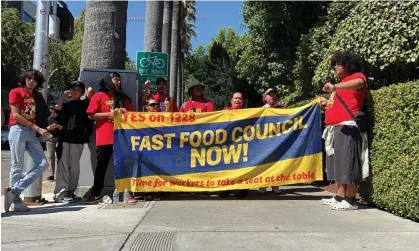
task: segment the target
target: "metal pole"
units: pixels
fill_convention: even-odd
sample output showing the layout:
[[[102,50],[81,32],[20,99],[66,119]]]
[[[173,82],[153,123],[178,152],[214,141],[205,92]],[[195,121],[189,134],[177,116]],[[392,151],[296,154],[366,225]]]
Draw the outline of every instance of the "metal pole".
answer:
[[[38,0],[37,5],[35,38],[34,53],[33,68],[38,70],[42,73],[45,78],[45,82],[41,91],[44,98],[47,102],[48,79],[49,65],[49,42],[48,38],[49,24],[49,16],[51,9],[51,1],[42,1]],[[42,174],[38,179],[31,184],[24,192],[24,201],[28,203],[34,202],[37,200],[41,201],[42,195]],[[34,166],[34,165],[32,160],[26,162],[25,174]]]

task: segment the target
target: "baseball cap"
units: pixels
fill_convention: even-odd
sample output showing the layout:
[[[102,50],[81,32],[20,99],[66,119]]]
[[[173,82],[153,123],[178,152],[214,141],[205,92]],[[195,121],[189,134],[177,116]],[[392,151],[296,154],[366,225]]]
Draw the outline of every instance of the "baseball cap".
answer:
[[[265,96],[270,92],[274,92],[278,93],[278,90],[275,88],[271,88],[267,89],[264,93],[264,97]]]
[[[75,81],[73,82],[69,85],[69,88],[72,88],[73,86],[77,86],[81,88],[82,92],[83,95],[85,91],[85,84],[83,82],[79,81]]]

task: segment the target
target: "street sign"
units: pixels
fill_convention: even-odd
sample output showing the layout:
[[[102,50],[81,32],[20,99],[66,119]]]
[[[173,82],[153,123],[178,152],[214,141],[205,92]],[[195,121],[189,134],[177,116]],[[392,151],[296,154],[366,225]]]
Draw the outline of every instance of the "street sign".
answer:
[[[156,80],[161,77],[167,79],[169,69],[168,66],[168,54],[159,52],[143,52],[137,51],[136,67],[137,71],[140,75],[140,83],[144,85],[147,80],[150,80],[152,84],[151,85],[150,91],[156,91]]]

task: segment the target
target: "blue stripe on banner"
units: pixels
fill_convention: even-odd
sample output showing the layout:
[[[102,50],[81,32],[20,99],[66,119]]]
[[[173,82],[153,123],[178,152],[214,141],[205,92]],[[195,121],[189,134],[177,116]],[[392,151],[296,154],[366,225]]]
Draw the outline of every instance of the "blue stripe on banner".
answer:
[[[295,114],[287,116],[269,116],[224,123],[185,125],[181,126],[138,129],[130,129],[116,130],[114,147],[115,155],[115,178],[119,179],[131,177],[141,177],[155,175],[174,175],[236,169],[244,167],[261,165],[287,159],[291,159],[314,154],[322,151],[321,138],[321,123],[319,105],[317,104],[306,108]],[[237,127],[245,127],[249,125],[262,125],[259,132],[263,135],[265,123],[280,123],[301,116],[303,124],[307,124],[307,128],[300,130],[292,130],[288,133],[263,139],[255,138],[248,142],[244,140],[234,143],[231,138],[232,131]],[[194,148],[189,143],[185,143],[184,147],[180,148],[180,133],[199,131],[203,133],[207,130],[215,131],[222,128],[227,131],[227,141],[220,145],[213,144],[209,146],[202,144],[195,150],[200,154],[211,155],[205,157],[211,161],[205,161],[204,166],[201,165],[198,159],[194,158],[195,167],[191,167],[191,152]],[[150,142],[153,135],[173,133],[177,136],[171,139],[171,148],[166,150],[167,140],[163,140],[163,150],[138,150],[144,136],[150,136]],[[227,152],[232,146],[241,152],[235,162],[233,157],[224,157],[218,162],[221,151],[216,149],[224,147]],[[133,152],[131,138],[132,136],[140,137]],[[236,136],[244,136],[239,131]],[[247,155],[245,147],[243,143],[247,143]],[[230,160],[230,163],[226,163],[226,159]],[[210,135],[205,138],[209,141]],[[204,149],[201,153],[200,146]]]

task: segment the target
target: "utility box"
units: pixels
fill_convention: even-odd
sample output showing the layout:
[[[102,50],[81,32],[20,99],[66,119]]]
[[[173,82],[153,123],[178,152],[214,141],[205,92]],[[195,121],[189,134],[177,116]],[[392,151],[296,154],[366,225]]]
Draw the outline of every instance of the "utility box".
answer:
[[[124,93],[131,99],[133,107],[137,111],[139,107],[139,96],[138,94],[143,92],[138,87],[138,75],[137,71],[112,69],[82,69],[79,80],[85,84],[86,88],[91,87],[96,94],[99,90],[99,83],[103,76],[112,72],[118,72],[121,76],[121,87]],[[90,139],[90,144],[85,144],[80,162],[81,170],[80,168],[79,186],[93,186],[93,180],[96,167],[96,139],[95,128],[93,128],[93,133]],[[108,166],[107,171],[105,176],[104,189],[103,193],[110,193],[114,188],[114,174],[113,155]]]

